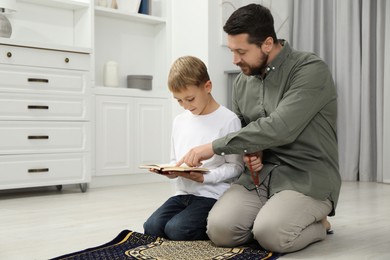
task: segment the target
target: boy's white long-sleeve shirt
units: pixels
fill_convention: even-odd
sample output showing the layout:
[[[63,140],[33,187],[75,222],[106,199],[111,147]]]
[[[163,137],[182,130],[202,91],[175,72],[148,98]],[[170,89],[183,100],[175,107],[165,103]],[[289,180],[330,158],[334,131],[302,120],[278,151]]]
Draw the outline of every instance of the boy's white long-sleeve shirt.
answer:
[[[187,110],[176,116],[173,122],[171,144],[171,163],[175,163],[179,160],[192,148],[204,144],[210,143],[216,139],[224,136],[231,132],[235,132],[241,128],[241,122],[235,114],[224,106],[220,106],[216,111],[206,115],[194,115]],[[208,160],[204,161],[202,167],[207,167],[210,171],[204,175],[204,182],[200,183],[181,177],[176,178],[176,195],[182,195],[189,194],[217,199],[229,188],[231,184],[242,172],[244,167],[242,155],[215,155]]]

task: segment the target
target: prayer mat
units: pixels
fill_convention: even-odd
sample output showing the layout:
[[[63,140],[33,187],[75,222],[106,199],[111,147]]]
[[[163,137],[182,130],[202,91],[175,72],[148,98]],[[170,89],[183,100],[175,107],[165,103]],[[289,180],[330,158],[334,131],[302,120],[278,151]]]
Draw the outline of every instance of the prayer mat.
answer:
[[[242,247],[228,248],[216,247],[210,240],[200,241],[173,241],[166,239],[147,235],[128,230],[124,230],[115,238],[112,241],[100,246],[68,254],[51,259],[54,260],[92,260],[103,259],[108,260],[115,259],[132,259],[155,260],[204,260],[208,259],[213,260],[222,260],[226,259],[237,260],[266,259],[271,260],[278,258],[278,254],[273,253],[260,248],[259,244]]]

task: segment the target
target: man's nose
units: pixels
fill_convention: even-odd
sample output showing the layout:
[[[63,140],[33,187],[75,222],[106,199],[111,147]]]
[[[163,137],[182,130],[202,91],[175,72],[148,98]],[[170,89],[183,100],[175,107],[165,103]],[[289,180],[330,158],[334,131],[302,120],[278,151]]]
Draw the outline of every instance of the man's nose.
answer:
[[[237,54],[233,54],[233,64],[237,65],[238,64],[240,63],[241,59],[239,55]]]

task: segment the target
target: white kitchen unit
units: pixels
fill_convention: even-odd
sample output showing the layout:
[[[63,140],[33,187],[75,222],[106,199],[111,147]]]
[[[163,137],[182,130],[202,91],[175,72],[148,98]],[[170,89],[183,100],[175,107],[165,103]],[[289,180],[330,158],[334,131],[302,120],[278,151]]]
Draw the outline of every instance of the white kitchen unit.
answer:
[[[166,85],[171,56],[169,47],[170,31],[166,18],[171,2],[166,0],[152,0],[153,15],[134,14],[95,5],[94,0],[17,0],[17,11],[9,16],[13,28],[11,38],[0,38],[0,189],[8,189],[54,185],[60,190],[64,184],[79,184],[83,193],[88,188],[87,183],[102,182],[106,185],[118,183],[125,177],[132,183],[147,181],[149,177],[137,165],[147,163],[169,161],[171,117],[171,97]],[[109,61],[116,63],[119,73],[119,87],[104,87],[103,72],[104,66]],[[140,90],[137,85],[127,89],[127,75],[152,77],[152,90]]]
[[[167,162],[169,158],[170,133],[170,110],[171,102],[169,97],[138,97],[130,91],[125,89],[113,89],[108,93],[106,89],[100,89],[96,95],[96,176],[108,176],[128,174],[134,174],[142,172],[137,166],[144,164],[160,162]]]
[[[13,28],[12,38],[0,38],[0,190],[7,189],[55,185],[60,190],[64,184],[80,184],[81,191],[85,192],[91,179],[91,79],[92,7],[88,1],[62,0],[55,1],[47,0],[18,0],[17,5],[17,12],[10,18]]]
[[[0,92],[0,189],[55,185],[60,189],[62,184],[79,183],[82,191],[86,191],[86,183],[90,181],[90,114],[89,110],[90,96],[90,58],[88,53],[76,53],[65,51],[33,48],[26,46],[0,44],[0,73],[1,77]]]

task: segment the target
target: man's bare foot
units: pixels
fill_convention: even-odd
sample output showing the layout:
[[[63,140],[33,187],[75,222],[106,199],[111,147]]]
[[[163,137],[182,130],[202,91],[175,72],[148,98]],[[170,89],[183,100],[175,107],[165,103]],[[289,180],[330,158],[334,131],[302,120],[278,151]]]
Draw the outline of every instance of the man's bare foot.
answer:
[[[327,217],[325,217],[325,218],[321,220],[321,224],[325,227],[326,231],[329,231],[331,229],[331,225],[330,223],[327,219]]]

